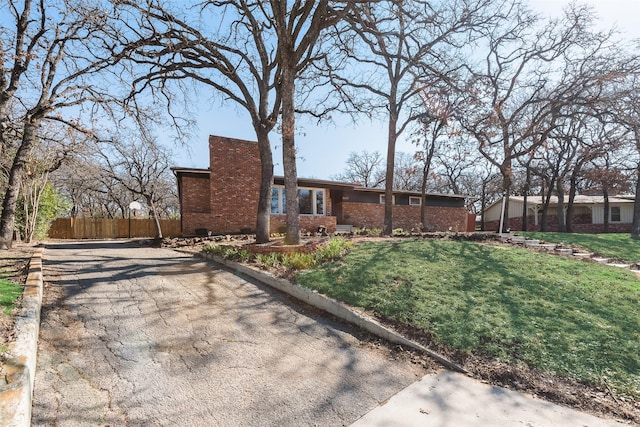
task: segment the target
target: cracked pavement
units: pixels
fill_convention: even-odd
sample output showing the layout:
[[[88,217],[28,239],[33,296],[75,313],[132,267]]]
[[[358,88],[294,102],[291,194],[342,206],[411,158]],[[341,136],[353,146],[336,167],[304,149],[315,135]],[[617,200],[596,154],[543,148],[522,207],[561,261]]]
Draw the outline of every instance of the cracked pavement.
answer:
[[[47,244],[44,263],[45,287],[31,425],[180,425],[255,426],[348,425],[426,373],[420,365],[397,359],[397,354],[368,340],[367,336],[268,287],[237,276],[212,263],[170,250],[141,247],[138,242],[108,241],[58,241]]]

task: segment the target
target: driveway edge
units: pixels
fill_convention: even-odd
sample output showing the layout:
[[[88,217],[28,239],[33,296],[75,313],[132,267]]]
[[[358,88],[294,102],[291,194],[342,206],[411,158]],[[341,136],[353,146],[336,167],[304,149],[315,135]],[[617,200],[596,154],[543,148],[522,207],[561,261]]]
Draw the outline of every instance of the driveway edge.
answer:
[[[204,253],[197,253],[196,255],[206,259],[223,265],[239,273],[250,277],[262,283],[285,293],[297,299],[333,315],[390,342],[412,348],[425,353],[430,357],[449,369],[461,373],[468,374],[467,370],[443,356],[414,341],[410,340],[403,336],[385,327],[376,321],[361,314],[339,301],[293,283],[265,272],[257,270],[236,262],[227,260],[216,255]]]
[[[28,274],[23,294],[21,310],[14,327],[16,336],[14,342],[10,345],[0,388],[0,424],[13,427],[29,426],[31,421],[31,409],[35,375],[38,339],[43,290],[42,258],[44,249],[39,247],[34,253],[29,264]]]

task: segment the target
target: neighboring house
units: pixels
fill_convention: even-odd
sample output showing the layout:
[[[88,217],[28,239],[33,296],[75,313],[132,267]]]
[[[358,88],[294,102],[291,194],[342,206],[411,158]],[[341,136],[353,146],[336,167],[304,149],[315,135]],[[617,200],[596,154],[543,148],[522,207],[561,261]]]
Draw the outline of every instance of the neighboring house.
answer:
[[[587,233],[604,233],[604,196],[597,196],[577,195],[574,200],[574,204],[572,220],[572,231]],[[609,196],[609,231],[625,233],[631,231],[633,215],[634,196]],[[542,214],[543,200],[541,196],[527,196],[527,231],[539,231]],[[509,201],[510,230],[522,230],[522,221],[524,202],[524,196],[510,196]],[[498,231],[502,204],[502,198],[485,209],[485,231]],[[547,212],[547,231],[558,231],[557,203],[558,197],[552,195]],[[563,214],[566,216],[568,198],[565,198]]]
[[[251,232],[255,231],[260,179],[260,162],[257,142],[214,136],[209,136],[210,169],[172,168],[177,178],[181,210],[182,235],[192,235],[210,232],[215,234],[226,233]],[[361,187],[356,184],[323,180],[298,178],[301,230],[314,231],[323,226],[329,232],[334,232],[337,225],[351,225],[355,227],[382,228],[384,221],[384,190]],[[426,199],[426,229],[436,231],[467,231],[467,213],[464,196],[436,194],[427,194]],[[411,229],[420,225],[420,193],[397,191],[394,196],[393,228]],[[272,193],[271,212],[271,228],[272,232],[285,230],[284,177],[275,177]]]

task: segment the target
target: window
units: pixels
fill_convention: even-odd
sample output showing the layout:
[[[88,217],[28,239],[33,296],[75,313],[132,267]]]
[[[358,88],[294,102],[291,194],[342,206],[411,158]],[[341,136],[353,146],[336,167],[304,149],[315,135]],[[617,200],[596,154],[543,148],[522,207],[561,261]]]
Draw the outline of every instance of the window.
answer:
[[[279,188],[277,187],[273,187],[272,190],[271,210],[271,214],[279,214],[281,211],[280,205]]]
[[[324,215],[325,209],[325,190],[321,189],[305,188],[298,188],[299,212],[302,215]],[[271,206],[271,214],[286,214],[286,198],[284,186],[273,186]]]
[[[316,214],[319,215],[324,215],[324,190],[315,190],[316,206]]]
[[[611,222],[621,222],[621,212],[620,207],[616,206],[614,206],[610,208],[610,218]]]
[[[299,209],[299,213],[308,215],[313,214],[313,191],[309,189],[298,189]]]
[[[420,206],[421,204],[421,197],[409,196],[409,205],[416,206]]]

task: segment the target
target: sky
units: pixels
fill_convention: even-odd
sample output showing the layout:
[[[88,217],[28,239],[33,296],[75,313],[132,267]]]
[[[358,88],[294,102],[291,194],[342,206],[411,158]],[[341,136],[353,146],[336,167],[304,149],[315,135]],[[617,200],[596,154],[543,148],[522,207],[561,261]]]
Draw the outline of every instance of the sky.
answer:
[[[344,170],[346,160],[351,152],[376,151],[386,155],[387,135],[386,124],[382,121],[371,121],[362,117],[355,125],[349,117],[334,117],[334,123],[319,124],[303,118],[297,120],[296,144],[298,151],[297,169],[299,177],[323,179],[330,179]],[[196,168],[209,168],[208,135],[216,135],[251,140],[256,140],[248,115],[231,103],[222,106],[218,99],[210,101],[201,95],[198,104],[197,127],[193,132],[193,137],[187,142],[188,150],[183,147],[170,147],[174,152],[172,166]],[[629,39],[640,38],[640,0],[588,0],[580,2],[590,4],[600,18],[603,29],[615,26]],[[530,5],[533,10],[550,17],[559,15],[564,7],[571,0],[530,0]],[[274,151],[275,175],[282,175],[282,155],[279,149],[279,134],[272,133],[271,138]],[[407,132],[397,143],[397,150],[412,153],[416,149],[407,139]]]

